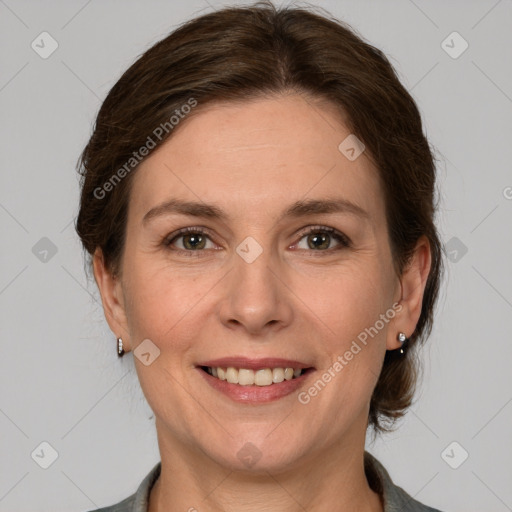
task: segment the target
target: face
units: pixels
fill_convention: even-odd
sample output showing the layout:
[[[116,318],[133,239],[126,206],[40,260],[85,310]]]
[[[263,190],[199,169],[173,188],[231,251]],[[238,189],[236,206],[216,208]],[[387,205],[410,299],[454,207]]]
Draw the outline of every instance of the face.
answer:
[[[160,443],[231,468],[245,469],[258,458],[258,467],[276,471],[364,441],[370,398],[379,374],[386,348],[397,349],[396,332],[412,327],[405,307],[400,313],[401,283],[394,271],[386,224],[384,198],[377,172],[365,153],[350,161],[337,147],[350,133],[334,110],[295,95],[247,101],[243,105],[225,104],[210,105],[184,121],[175,134],[141,164],[133,179],[121,276],[112,286],[118,305],[106,315],[113,330],[134,351],[145,340],[151,354],[151,365],[133,357],[143,391],[155,414]],[[206,366],[242,369],[227,371],[229,380],[257,379],[257,384],[236,384],[207,373]],[[266,385],[267,379],[281,381],[286,367],[302,369],[300,376]],[[177,208],[177,202],[193,202],[197,205]]]

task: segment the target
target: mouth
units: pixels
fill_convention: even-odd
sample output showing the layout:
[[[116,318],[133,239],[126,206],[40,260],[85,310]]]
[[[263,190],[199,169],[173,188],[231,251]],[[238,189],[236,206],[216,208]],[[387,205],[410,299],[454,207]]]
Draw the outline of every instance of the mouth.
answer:
[[[314,367],[297,361],[273,358],[257,359],[250,359],[243,357],[234,357],[202,362],[195,367],[213,389],[222,393],[235,401],[254,404],[274,401],[284,397],[294,392],[303,385],[309,374],[315,371]]]
[[[236,384],[242,386],[261,386],[259,387],[269,386],[296,379],[313,369],[311,368],[275,367],[262,368],[255,370],[248,368],[242,368],[214,366],[200,366],[199,368],[213,377],[222,381],[226,381],[231,384]]]

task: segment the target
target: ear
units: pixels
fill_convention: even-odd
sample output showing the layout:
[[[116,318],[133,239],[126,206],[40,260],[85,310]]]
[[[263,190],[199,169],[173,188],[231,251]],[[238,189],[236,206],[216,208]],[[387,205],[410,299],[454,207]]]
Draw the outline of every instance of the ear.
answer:
[[[100,248],[97,248],[93,256],[93,268],[95,280],[99,289],[102,301],[105,317],[110,328],[116,337],[121,337],[123,340],[123,346],[126,352],[130,350],[129,332],[124,302],[124,298],[120,278],[113,275],[105,266],[103,254]]]
[[[400,348],[401,344],[397,339],[398,332],[404,332],[408,338],[414,331],[421,314],[424,291],[431,266],[431,254],[430,245],[428,240],[424,235],[419,238],[413,254],[407,266],[400,277],[401,291],[401,297],[398,303],[403,307],[395,318],[394,326],[395,330],[390,330],[387,342],[387,349],[392,350]]]

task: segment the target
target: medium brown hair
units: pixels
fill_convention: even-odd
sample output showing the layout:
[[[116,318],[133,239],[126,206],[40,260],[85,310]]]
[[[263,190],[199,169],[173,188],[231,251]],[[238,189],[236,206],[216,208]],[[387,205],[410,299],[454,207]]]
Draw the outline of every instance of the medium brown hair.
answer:
[[[101,249],[106,266],[113,275],[120,274],[132,178],[137,168],[132,160],[133,171],[127,164],[137,151],[152,139],[156,146],[165,142],[179,126],[169,122],[173,115],[183,114],[182,107],[193,99],[199,106],[190,115],[195,115],[203,105],[221,101],[238,101],[290,92],[300,93],[335,106],[349,128],[366,146],[365,154],[371,158],[378,170],[384,196],[390,244],[397,275],[401,274],[408,263],[419,238],[425,234],[430,244],[432,262],[424,293],[421,314],[415,330],[409,338],[406,356],[396,351],[387,351],[381,373],[371,399],[368,424],[377,432],[391,430],[382,420],[392,425],[412,403],[419,366],[415,345],[426,340],[432,329],[433,314],[442,271],[442,249],[434,222],[435,204],[435,161],[431,147],[423,133],[421,117],[414,100],[401,83],[389,61],[380,50],[365,41],[349,26],[326,13],[318,14],[311,9],[285,7],[277,8],[267,0],[244,7],[230,7],[203,15],[186,23],[146,51],[117,81],[102,104],[92,134],[78,162],[81,184],[80,208],[75,227],[85,250],[92,256],[97,247]],[[154,133],[158,126],[165,126],[167,130],[159,139]]]

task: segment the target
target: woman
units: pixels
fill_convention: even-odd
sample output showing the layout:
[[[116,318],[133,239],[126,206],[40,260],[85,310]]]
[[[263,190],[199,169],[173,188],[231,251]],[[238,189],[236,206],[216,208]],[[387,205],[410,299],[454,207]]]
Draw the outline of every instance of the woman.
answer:
[[[155,417],[161,459],[130,498],[101,511],[297,511],[302,510],[431,511],[393,483],[382,464],[365,450],[365,431],[383,432],[405,413],[412,400],[417,369],[416,350],[430,333],[442,266],[440,243],[434,223],[435,164],[416,105],[381,52],[359,38],[346,24],[302,9],[282,8],[261,2],[250,7],[224,9],[192,20],[149,49],[121,77],[102,104],[91,138],[81,157],[82,193],[76,228],[91,261],[107,321],[115,336],[119,356],[131,350],[141,386]]]

